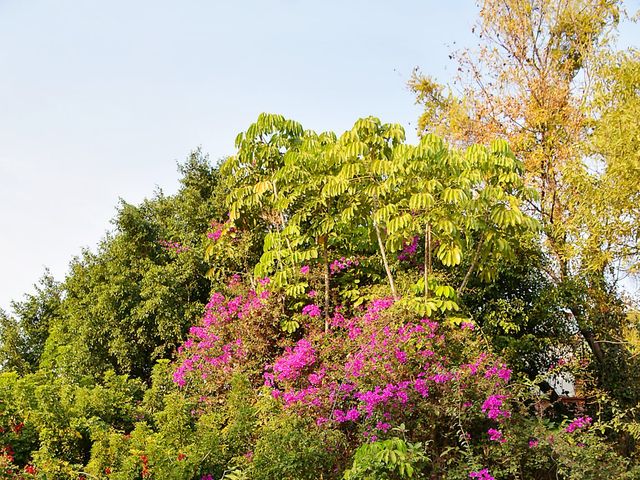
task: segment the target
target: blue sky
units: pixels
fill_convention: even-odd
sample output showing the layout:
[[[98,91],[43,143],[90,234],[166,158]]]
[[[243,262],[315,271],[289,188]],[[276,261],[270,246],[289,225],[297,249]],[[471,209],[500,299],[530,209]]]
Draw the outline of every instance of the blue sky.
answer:
[[[94,248],[109,227],[119,198],[135,203],[152,194],[157,185],[169,194],[177,188],[176,164],[198,145],[215,160],[233,153],[233,138],[264,111],[280,113],[302,122],[307,128],[343,131],[361,116],[376,115],[384,121],[401,123],[411,132],[420,111],[406,85],[414,66],[446,82],[456,69],[447,57],[452,48],[474,45],[470,29],[478,10],[473,1],[339,1],[265,0],[261,1],[61,0],[0,0],[0,308],[30,289],[47,265],[58,280],[64,277],[69,260],[84,247]],[[622,38],[638,46],[640,35],[634,30]]]

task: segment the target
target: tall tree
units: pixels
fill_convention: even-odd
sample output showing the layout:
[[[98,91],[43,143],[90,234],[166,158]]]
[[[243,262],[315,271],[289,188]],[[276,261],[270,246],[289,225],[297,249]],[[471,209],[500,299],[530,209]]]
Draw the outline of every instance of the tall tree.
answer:
[[[584,147],[593,130],[594,119],[588,107],[595,97],[599,63],[603,53],[613,48],[614,33],[622,12],[621,2],[614,0],[483,0],[480,5],[480,20],[474,28],[479,40],[479,49],[458,51],[454,56],[459,65],[459,76],[455,84],[460,95],[454,95],[452,87],[446,88],[417,73],[410,84],[425,109],[419,123],[422,132],[436,132],[457,143],[487,142],[490,138],[501,137],[507,139],[517,157],[523,159],[529,184],[538,191],[538,199],[529,203],[529,208],[540,220],[544,233],[543,246],[550,259],[546,272],[556,285],[563,285],[567,292],[578,290],[603,293],[584,296],[570,293],[566,295],[567,321],[575,324],[599,361],[605,362],[602,341],[606,341],[608,327],[591,315],[593,303],[610,302],[612,290],[607,285],[606,270],[617,258],[604,256],[614,253],[600,241],[585,246],[584,238],[602,239],[601,231],[611,226],[611,215],[600,215],[589,208],[593,205],[580,190],[583,186],[599,184],[603,179]],[[623,195],[629,195],[629,189],[618,183]],[[601,157],[606,164],[610,158]],[[620,319],[611,317],[611,323]]]
[[[91,375],[97,376],[109,369],[140,378],[147,378],[157,360],[171,356],[192,319],[199,315],[208,297],[211,285],[205,274],[210,266],[202,259],[210,219],[222,217],[223,205],[217,203],[217,172],[199,152],[195,152],[182,167],[182,187],[176,195],[167,196],[160,192],[138,206],[122,202],[114,222],[116,229],[103,240],[96,252],[86,251],[72,262],[70,272],[63,285],[65,295],[58,317],[52,322],[43,360],[44,368],[76,376]]]

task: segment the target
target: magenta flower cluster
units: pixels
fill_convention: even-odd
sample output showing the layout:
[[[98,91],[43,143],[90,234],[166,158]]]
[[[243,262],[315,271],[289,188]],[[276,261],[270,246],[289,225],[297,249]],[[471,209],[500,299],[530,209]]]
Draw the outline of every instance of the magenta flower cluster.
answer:
[[[465,417],[483,422],[492,420],[494,425],[486,430],[486,435],[473,435],[480,441],[503,444],[510,441],[511,400],[507,388],[513,372],[491,353],[479,351],[476,331],[470,328],[450,328],[428,318],[415,318],[398,299],[387,297],[374,299],[367,304],[356,308],[336,307],[329,319],[327,331],[311,324],[300,327],[303,337],[294,342],[264,335],[267,343],[255,354],[257,328],[263,328],[263,316],[270,312],[270,291],[250,291],[242,295],[226,297],[219,293],[212,294],[201,322],[190,329],[188,338],[180,348],[173,376],[173,381],[181,387],[197,385],[201,403],[207,403],[207,395],[227,392],[232,375],[240,371],[256,379],[262,374],[265,390],[286,409],[310,419],[319,427],[341,428],[349,432],[358,432],[371,442],[390,433],[395,426],[406,425],[440,408],[443,413],[458,409]],[[568,434],[589,427],[592,421],[591,417],[577,417],[564,429]],[[323,313],[317,304],[308,304],[300,313],[314,319]],[[485,468],[468,473],[471,479],[496,480]],[[233,291],[240,290],[240,278],[232,278]],[[540,443],[537,439],[529,439],[529,448],[535,448]],[[269,285],[269,278],[260,280],[262,287]],[[254,331],[245,327],[253,321]]]
[[[415,235],[410,242],[404,242],[403,247],[397,258],[400,261],[408,261],[412,260],[416,253],[418,248],[418,244],[420,237]]]
[[[321,308],[314,304],[310,304],[303,307],[302,312],[303,314],[313,318],[320,317],[321,315]]]
[[[158,243],[164,250],[171,251],[177,254],[183,253],[190,250],[190,248],[178,242],[172,242],[165,240],[159,240]]]
[[[207,233],[207,237],[215,242],[217,242],[222,236],[225,231],[229,233],[233,233],[237,230],[228,222],[222,223],[214,221],[211,224],[211,230]]]
[[[342,257],[333,261],[330,265],[330,273],[334,274],[338,273],[352,266],[358,265],[360,263],[356,260],[346,258],[346,257]]]
[[[490,440],[502,443],[506,442],[506,440],[503,436],[502,432],[499,430],[493,428],[489,428],[487,432]]]
[[[589,427],[592,422],[592,418],[587,416],[582,416],[584,417],[579,417],[573,420],[564,430],[568,433],[572,433],[577,430],[581,429],[585,429]]]
[[[251,290],[246,296],[240,295],[227,300],[222,294],[218,293],[213,294],[205,309],[205,313],[201,324],[190,328],[188,339],[178,348],[181,358],[176,367],[173,374],[173,381],[183,388],[191,376],[196,375],[202,380],[207,381],[213,371],[219,377],[220,373],[232,373],[235,363],[241,363],[245,358],[247,354],[243,339],[234,335],[233,322],[241,321],[249,317],[263,306],[270,294],[267,290],[260,293]]]
[[[489,472],[487,468],[478,471],[474,471],[469,473],[469,478],[471,478],[481,480],[495,480],[495,479],[491,474],[490,476]]]
[[[265,383],[271,390],[273,397],[281,400],[285,407],[314,415],[318,425],[358,422],[363,426],[370,439],[376,437],[375,432],[385,432],[435,394],[436,398],[451,388],[465,389],[472,377],[486,384],[486,388],[498,392],[485,401],[488,418],[508,417],[509,413],[503,405],[508,396],[502,393],[511,373],[505,366],[492,360],[488,354],[482,354],[468,364],[452,365],[446,354],[446,341],[438,323],[426,318],[393,326],[389,325],[387,312],[395,303],[394,298],[380,298],[372,301],[357,317],[345,318],[338,309],[330,320],[331,330],[317,339],[325,348],[315,347],[313,338],[305,338],[286,350],[265,373]],[[313,304],[303,308],[303,313],[314,315]]]
[[[505,418],[509,418],[511,415],[510,411],[503,409],[504,400],[507,399],[505,395],[495,394],[489,396],[485,401],[481,407],[482,411],[486,413],[487,417],[491,419],[496,420],[500,419],[501,417]]]
[[[273,369],[276,379],[283,381],[289,381],[296,380],[300,375],[304,368],[313,365],[316,360],[316,356],[315,351],[310,342],[305,339],[300,339],[292,350],[289,346],[285,351],[285,354],[278,359],[273,365]]]

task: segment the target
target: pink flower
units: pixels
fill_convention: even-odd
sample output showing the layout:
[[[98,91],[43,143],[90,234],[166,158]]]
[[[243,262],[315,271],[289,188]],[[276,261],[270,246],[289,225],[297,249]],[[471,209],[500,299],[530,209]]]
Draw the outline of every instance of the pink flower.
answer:
[[[315,298],[317,296],[317,292],[316,290],[312,290],[308,292],[308,296],[311,298]]]
[[[572,433],[576,430],[586,428],[592,423],[592,418],[587,416],[583,417],[579,417],[573,420],[564,430],[568,433]]]
[[[397,257],[399,261],[406,261],[410,260],[412,256],[416,253],[418,246],[419,236],[414,236],[410,242],[406,241],[403,244],[403,248],[401,253]]]
[[[509,381],[512,373],[512,370],[505,368],[501,368],[498,372],[497,376],[506,382],[508,382]]]
[[[344,417],[345,421],[357,421],[360,416],[359,410],[355,409],[349,409],[351,410],[347,411]]]
[[[265,277],[258,280],[258,282],[263,286],[265,286],[269,284],[270,283],[270,279],[269,277]]]
[[[428,397],[429,393],[429,389],[424,380],[420,378],[419,378],[415,380],[414,385],[415,390],[423,397]]]
[[[503,443],[507,440],[503,438],[503,436],[502,432],[496,429],[490,428],[487,432],[491,441],[496,441],[502,443]]]
[[[481,408],[483,412],[486,412],[488,418],[495,420],[502,416],[503,417],[507,418],[511,416],[510,412],[506,410],[501,409],[503,402],[506,397],[505,395],[492,395],[487,398],[483,404]]]
[[[213,240],[213,241],[217,241],[221,236],[222,232],[222,229],[219,228],[213,232],[211,232],[207,233],[207,237]]]
[[[321,316],[321,310],[318,306],[314,304],[311,304],[306,306],[302,308],[302,313],[307,315],[313,318]]]
[[[307,275],[309,273],[310,269],[311,268],[307,265],[305,265],[300,268],[300,273],[303,275]]]
[[[288,348],[283,356],[276,360],[273,366],[274,371],[278,380],[283,381],[287,380],[292,381],[298,378],[301,372],[304,368],[313,364],[316,359],[315,351],[309,341],[301,338],[293,349]]]
[[[316,420],[316,424],[317,426],[321,426],[330,421],[329,420],[329,419],[325,417],[318,417]]]
[[[538,446],[539,444],[539,440],[537,439],[533,439],[529,441],[529,448],[534,448]]]
[[[470,472],[469,475],[470,478],[475,478],[479,480],[495,480],[495,478],[489,474],[488,469],[482,469],[482,470],[474,472]]]
[[[407,354],[403,350],[397,349],[395,351],[395,356],[398,361],[402,364],[406,363],[407,361]]]
[[[376,427],[376,429],[380,430],[386,433],[391,427],[392,426],[388,423],[384,422],[377,422]]]

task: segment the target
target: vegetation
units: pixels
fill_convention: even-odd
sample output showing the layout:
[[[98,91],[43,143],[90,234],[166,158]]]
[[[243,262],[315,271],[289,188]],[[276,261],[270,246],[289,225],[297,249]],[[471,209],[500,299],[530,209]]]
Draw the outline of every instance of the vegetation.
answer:
[[[12,304],[13,313],[0,312],[0,473],[7,478],[78,479],[448,479],[631,479],[640,477],[640,318],[621,288],[620,275],[637,273],[639,173],[640,56],[637,51],[615,52],[612,36],[624,10],[616,1],[483,0],[479,24],[480,52],[459,52],[461,94],[417,74],[410,84],[425,109],[418,143],[408,144],[402,127],[371,117],[360,119],[346,133],[315,132],[277,114],[263,114],[236,138],[237,152],[214,167],[198,150],[180,167],[181,189],[171,197],[159,192],[138,206],[121,203],[113,227],[95,252],[86,251],[72,261],[69,274],[60,284],[45,273],[34,293]]]

